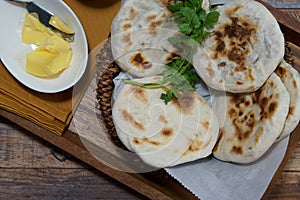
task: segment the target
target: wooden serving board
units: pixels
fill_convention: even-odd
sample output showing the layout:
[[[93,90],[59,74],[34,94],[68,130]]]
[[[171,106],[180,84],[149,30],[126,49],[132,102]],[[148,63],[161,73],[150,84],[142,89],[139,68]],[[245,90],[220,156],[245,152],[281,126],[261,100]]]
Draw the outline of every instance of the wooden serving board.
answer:
[[[25,119],[4,110],[0,110],[0,115],[6,118],[65,151],[86,163],[146,196],[152,199],[197,199],[194,195],[183,187],[175,180],[170,177],[161,170],[156,172],[140,174],[136,174],[128,173],[116,170],[109,167],[92,156],[90,152],[85,147],[76,131],[75,123],[73,121],[68,129],[62,136],[58,136],[44,129]],[[113,18],[117,12],[120,5],[120,1],[112,0],[113,1],[105,0],[98,1],[92,0],[87,1],[81,0],[74,1],[70,0],[64,0],[74,11],[81,21],[86,32],[90,51],[96,47],[100,43],[106,39],[109,34],[110,25]],[[299,22],[266,4],[266,5],[277,19],[280,24],[286,39],[289,43],[288,47],[293,54],[290,59],[294,60],[294,67],[300,72],[300,29]],[[288,148],[285,157],[273,178],[263,198],[266,199],[272,188],[278,176],[283,169],[290,155],[294,150],[300,139],[300,125],[299,125],[291,136]],[[77,121],[76,126],[80,125]]]

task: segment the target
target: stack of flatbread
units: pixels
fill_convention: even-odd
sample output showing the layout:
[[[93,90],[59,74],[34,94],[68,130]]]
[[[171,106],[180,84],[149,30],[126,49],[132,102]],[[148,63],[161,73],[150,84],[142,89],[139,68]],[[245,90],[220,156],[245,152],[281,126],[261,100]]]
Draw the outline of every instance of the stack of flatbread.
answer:
[[[118,136],[125,146],[130,150],[137,153],[147,164],[157,167],[163,167],[172,166],[192,161],[212,155],[221,160],[239,163],[249,163],[255,161],[265,154],[274,143],[289,135],[299,123],[300,115],[300,75],[291,65],[284,61],[284,37],[276,20],[268,10],[260,3],[250,0],[234,0],[216,9],[220,14],[219,20],[211,34],[197,50],[193,58],[193,66],[210,91],[215,91],[211,95],[212,104],[207,103],[196,91],[188,94],[180,94],[178,99],[166,104],[159,98],[164,89],[145,89],[138,86],[127,84],[120,91],[114,103],[112,115]],[[155,82],[162,79],[165,63],[169,62],[176,50],[168,43],[167,38],[175,35],[178,30],[176,21],[166,7],[171,1],[154,0],[152,1],[126,0],[112,23],[112,50],[114,58],[122,70],[132,76],[135,81],[143,83]],[[203,1],[203,5],[207,11],[208,1]]]

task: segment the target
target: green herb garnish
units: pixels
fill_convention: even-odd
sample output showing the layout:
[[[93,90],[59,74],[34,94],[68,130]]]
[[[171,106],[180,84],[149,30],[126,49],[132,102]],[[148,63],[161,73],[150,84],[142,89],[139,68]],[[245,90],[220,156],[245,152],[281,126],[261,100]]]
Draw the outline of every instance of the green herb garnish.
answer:
[[[183,34],[177,34],[167,40],[178,49],[184,50],[185,58],[173,58],[172,61],[166,64],[168,69],[162,73],[163,80],[151,83],[142,83],[129,80],[122,80],[126,83],[131,84],[150,89],[158,88],[162,88],[167,92],[161,94],[160,98],[166,103],[170,102],[173,98],[178,99],[180,93],[186,94],[195,90],[195,86],[200,79],[194,68],[190,62],[196,48],[210,33],[208,30],[212,28],[218,22],[219,12],[211,10],[208,14],[202,7],[203,0],[189,0],[181,1],[180,0],[168,5],[168,9],[172,12],[174,17],[178,20],[178,25],[179,31]]]
[[[191,40],[195,40],[201,44],[202,42],[210,33],[208,30],[214,27],[218,20],[220,14],[216,10],[211,10],[208,14],[202,7],[203,0],[186,0],[184,1],[177,1],[174,3],[168,5],[168,9],[172,12],[174,17],[179,21],[178,27],[180,32],[190,37]]]
[[[178,99],[179,95],[179,92],[186,94],[190,92],[195,91],[195,84],[200,80],[198,75],[195,72],[193,66],[189,62],[184,59],[180,58],[177,58],[168,63],[167,62],[168,69],[163,72],[162,77],[163,75],[163,80],[157,82],[149,83],[142,83],[130,80],[123,80],[124,83],[140,86],[140,87],[149,89],[162,88],[166,90],[166,93],[162,93],[160,97],[166,104],[174,98]]]

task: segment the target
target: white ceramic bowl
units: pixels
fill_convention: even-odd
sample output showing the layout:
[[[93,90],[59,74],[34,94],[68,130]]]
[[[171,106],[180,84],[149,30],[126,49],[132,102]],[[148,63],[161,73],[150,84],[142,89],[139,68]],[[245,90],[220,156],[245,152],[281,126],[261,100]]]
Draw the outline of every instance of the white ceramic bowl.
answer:
[[[34,0],[35,3],[51,13],[55,14],[70,25],[75,31],[75,40],[70,44],[73,52],[73,56],[69,67],[57,76],[53,78],[40,78],[30,74],[25,71],[26,58],[26,54],[34,49],[34,45],[30,45],[22,43],[21,35],[25,13],[26,13],[26,9],[9,3],[5,1],[0,0],[0,25],[1,29],[0,34],[0,57],[3,63],[11,74],[19,81],[26,86],[37,91],[47,93],[56,93],[67,89],[71,87],[80,79],[84,72],[87,64],[88,53],[88,49],[86,37],[84,30],[79,20],[71,9],[61,0]]]

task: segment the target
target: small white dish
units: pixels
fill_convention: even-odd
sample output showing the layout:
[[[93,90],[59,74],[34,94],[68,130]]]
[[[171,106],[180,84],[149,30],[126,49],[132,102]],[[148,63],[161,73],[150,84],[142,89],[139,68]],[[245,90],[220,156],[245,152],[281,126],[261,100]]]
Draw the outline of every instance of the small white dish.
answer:
[[[36,91],[47,93],[55,93],[63,91],[73,86],[82,76],[86,68],[88,56],[88,47],[85,32],[79,20],[72,10],[61,0],[32,0],[38,5],[53,14],[55,14],[70,25],[74,29],[75,33],[74,42],[70,43],[73,52],[73,56],[69,67],[58,75],[51,78],[43,78],[37,77],[26,72],[25,68],[26,62],[26,54],[36,48],[34,45],[23,44],[21,35],[26,9],[12,4],[6,1],[0,0],[0,11],[1,15],[0,20],[0,25],[1,29],[0,34],[0,57],[7,70],[19,81],[26,86]]]

